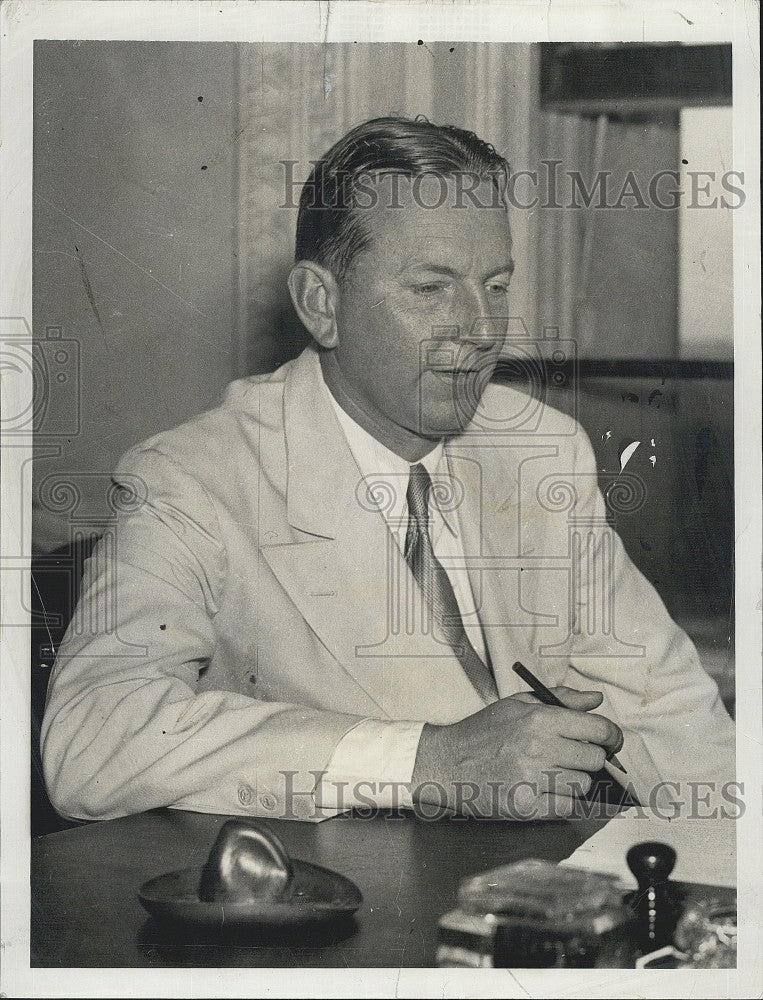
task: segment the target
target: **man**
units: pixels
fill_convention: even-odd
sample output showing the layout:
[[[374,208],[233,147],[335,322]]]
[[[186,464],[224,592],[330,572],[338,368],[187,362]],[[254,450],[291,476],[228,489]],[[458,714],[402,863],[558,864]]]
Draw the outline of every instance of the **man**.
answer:
[[[233,383],[222,406],[131,450],[119,465],[116,481],[141,486],[144,500],[120,516],[115,566],[102,545],[87,567],[80,610],[64,641],[51,680],[42,737],[45,773],[54,806],[72,818],[107,818],[160,806],[314,820],[369,800],[382,806],[441,802],[456,811],[524,818],[568,816],[607,757],[616,752],[642,800],[663,782],[733,778],[733,727],[693,649],[608,528],[589,442],[576,423],[539,403],[540,421],[526,421],[528,397],[506,386],[488,384],[506,341],[512,259],[506,200],[508,165],[487,144],[463,130],[392,118],[360,124],[317,164],[302,194],[289,291],[314,345],[275,373]],[[510,667],[519,659],[531,668],[568,707],[541,706]],[[113,597],[117,627],[83,629]]]

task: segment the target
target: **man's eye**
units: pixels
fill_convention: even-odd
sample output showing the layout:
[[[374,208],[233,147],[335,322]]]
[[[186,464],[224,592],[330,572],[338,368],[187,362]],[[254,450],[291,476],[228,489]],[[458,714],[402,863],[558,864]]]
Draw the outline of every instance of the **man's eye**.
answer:
[[[430,296],[445,290],[446,286],[442,283],[427,283],[414,286],[414,290],[415,294],[426,296]]]
[[[492,283],[487,286],[488,293],[492,295],[508,295],[509,291],[509,287],[507,285],[495,283]]]

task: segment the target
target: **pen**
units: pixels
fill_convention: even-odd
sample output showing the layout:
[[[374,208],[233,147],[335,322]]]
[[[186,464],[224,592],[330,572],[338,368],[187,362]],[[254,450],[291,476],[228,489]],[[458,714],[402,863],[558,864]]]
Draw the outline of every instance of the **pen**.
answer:
[[[514,664],[512,669],[528,684],[534,693],[543,704],[561,707],[566,707],[563,702],[530,671],[521,662],[517,661]],[[623,773],[627,773],[625,769],[614,753],[606,759]]]

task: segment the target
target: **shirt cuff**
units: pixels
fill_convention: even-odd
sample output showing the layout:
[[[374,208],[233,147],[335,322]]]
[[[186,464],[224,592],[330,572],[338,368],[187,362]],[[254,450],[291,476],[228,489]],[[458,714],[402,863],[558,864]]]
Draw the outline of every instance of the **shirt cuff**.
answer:
[[[318,809],[338,813],[357,807],[375,807],[385,809],[412,808],[411,785],[416,756],[424,722],[394,722],[366,719],[345,734],[335,749],[326,770],[314,793],[315,804]]]

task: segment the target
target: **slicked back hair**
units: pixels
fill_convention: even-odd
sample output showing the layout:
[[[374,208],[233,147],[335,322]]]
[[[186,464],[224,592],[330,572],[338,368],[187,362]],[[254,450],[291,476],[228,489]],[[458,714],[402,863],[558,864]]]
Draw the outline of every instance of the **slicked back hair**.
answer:
[[[400,174],[413,179],[432,174],[442,177],[463,176],[473,181],[488,180],[494,185],[498,207],[506,207],[505,194],[509,176],[509,164],[492,146],[469,131],[448,125],[436,125],[423,118],[382,117],[367,121],[355,127],[334,145],[315,165],[301,192],[296,232],[295,260],[311,260],[329,269],[338,281],[344,281],[354,257],[369,245],[372,236],[363,223],[359,196],[361,183],[387,174]],[[470,185],[466,183],[463,203],[468,203]]]

